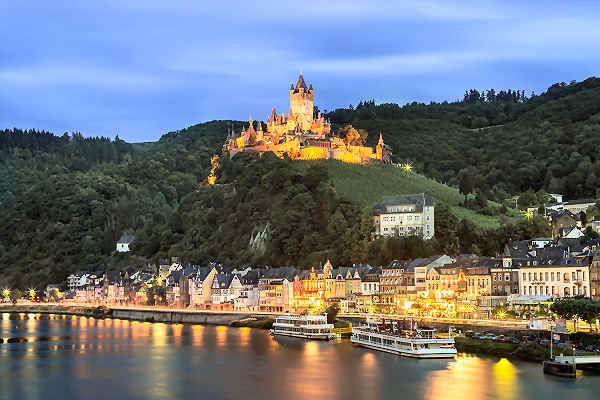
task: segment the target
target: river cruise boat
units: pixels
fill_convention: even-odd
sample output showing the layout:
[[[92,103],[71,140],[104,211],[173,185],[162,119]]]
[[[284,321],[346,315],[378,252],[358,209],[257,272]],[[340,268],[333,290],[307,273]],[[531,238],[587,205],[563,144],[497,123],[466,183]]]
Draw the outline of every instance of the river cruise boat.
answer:
[[[408,357],[419,358],[453,358],[457,353],[454,340],[451,334],[452,329],[450,328],[447,338],[439,338],[435,336],[436,329],[421,329],[412,321],[380,320],[368,319],[366,324],[352,329],[351,343],[375,350],[383,351]]]
[[[320,312],[309,312],[305,315],[295,315],[287,314],[274,316],[276,317],[271,330],[271,335],[279,335],[296,337],[310,339],[321,339],[326,340],[333,336],[333,332],[334,324],[327,324],[327,314]]]

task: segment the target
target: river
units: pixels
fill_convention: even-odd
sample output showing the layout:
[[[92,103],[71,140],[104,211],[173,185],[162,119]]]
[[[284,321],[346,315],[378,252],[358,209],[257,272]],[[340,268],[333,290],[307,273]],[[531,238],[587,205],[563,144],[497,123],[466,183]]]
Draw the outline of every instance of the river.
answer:
[[[506,359],[461,355],[452,360],[414,360],[352,346],[349,342],[336,343],[307,341],[290,338],[283,340],[271,338],[266,331],[247,328],[153,323],[56,315],[2,313],[0,323],[0,399],[166,399],[316,399],[503,399],[597,399],[600,393],[600,375],[578,373],[578,378],[572,381],[543,375],[539,364],[510,361]]]

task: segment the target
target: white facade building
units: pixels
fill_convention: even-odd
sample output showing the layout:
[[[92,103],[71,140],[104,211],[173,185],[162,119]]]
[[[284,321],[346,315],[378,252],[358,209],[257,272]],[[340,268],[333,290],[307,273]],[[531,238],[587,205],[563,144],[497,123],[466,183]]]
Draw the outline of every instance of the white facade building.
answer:
[[[119,240],[116,245],[116,251],[119,252],[129,252],[130,250],[129,246],[133,241],[135,236],[131,235],[123,235]]]
[[[434,226],[434,200],[422,193],[420,194],[393,196],[384,196],[383,201],[374,205],[374,214],[375,234],[383,236],[419,236],[426,240],[432,239],[435,233]]]
[[[567,265],[543,265],[521,266],[519,273],[519,295],[526,296],[538,296],[569,297],[581,295],[589,297],[591,292],[590,288],[589,265],[579,264],[571,264]]]

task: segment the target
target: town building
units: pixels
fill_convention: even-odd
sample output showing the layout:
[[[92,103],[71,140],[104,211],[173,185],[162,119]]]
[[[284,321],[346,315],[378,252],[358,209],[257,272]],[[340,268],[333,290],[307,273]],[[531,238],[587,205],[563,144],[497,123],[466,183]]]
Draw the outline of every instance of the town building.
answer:
[[[116,246],[116,251],[119,252],[129,252],[130,250],[130,245],[133,241],[135,236],[131,235],[124,235],[117,241]]]
[[[301,73],[296,84],[292,84],[289,91],[290,99],[290,108],[288,114],[278,114],[274,107],[267,121],[265,129],[260,121],[254,122],[250,116],[248,128],[244,126],[239,133],[235,132],[233,127],[223,147],[223,153],[231,157],[240,152],[253,152],[257,153],[272,152],[281,157],[285,155],[293,159],[309,160],[314,159],[335,159],[351,163],[363,164],[373,161],[383,162],[387,163],[391,162],[391,148],[384,143],[381,134],[375,149],[362,145],[358,138],[341,138],[331,134],[331,126],[328,120],[319,112],[315,114],[313,105],[314,95],[314,90],[311,83],[308,88]]]
[[[590,290],[591,298],[595,300],[600,300],[600,253],[596,253],[593,257],[590,266]]]
[[[576,215],[582,212],[586,212],[590,208],[596,205],[596,199],[580,199],[576,200],[569,201],[563,204],[563,209],[568,211]]]
[[[420,194],[389,196],[384,196],[381,202],[374,205],[374,216],[375,234],[382,236],[417,236],[421,237],[425,240],[432,239],[435,233],[434,224],[434,203],[432,198],[422,193]]]
[[[409,263],[408,266],[410,268],[414,268],[415,274],[415,288],[418,294],[424,294],[427,289],[426,280],[427,272],[433,268],[442,266],[448,264],[454,263],[457,260],[447,255],[437,255],[427,258],[418,258]]]
[[[564,259],[554,265],[542,264],[535,265],[521,266],[519,273],[520,277],[520,290],[519,295],[524,296],[538,296],[561,297],[583,296],[590,297],[591,290],[590,283],[590,269],[589,264],[583,262],[579,263]]]

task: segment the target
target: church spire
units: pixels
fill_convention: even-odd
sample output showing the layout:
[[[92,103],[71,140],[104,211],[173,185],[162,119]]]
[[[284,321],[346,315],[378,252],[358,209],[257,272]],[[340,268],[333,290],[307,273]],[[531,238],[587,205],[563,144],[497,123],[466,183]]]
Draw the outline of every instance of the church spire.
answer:
[[[379,145],[383,145],[384,144],[381,132],[380,131],[379,137],[379,141],[378,143]]]

